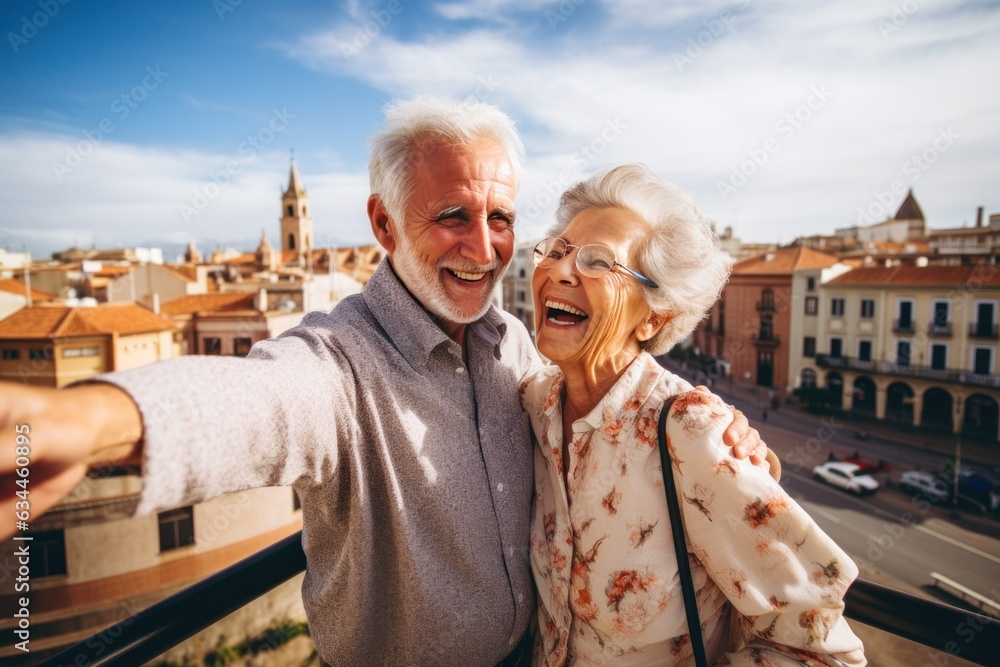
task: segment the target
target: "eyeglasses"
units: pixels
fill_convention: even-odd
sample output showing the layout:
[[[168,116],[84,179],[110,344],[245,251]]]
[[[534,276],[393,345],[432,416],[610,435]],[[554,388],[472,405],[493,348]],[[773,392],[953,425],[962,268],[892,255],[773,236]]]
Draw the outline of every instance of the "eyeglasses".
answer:
[[[581,246],[571,245],[561,238],[556,237],[542,240],[535,247],[533,253],[533,260],[535,265],[540,268],[550,268],[560,261],[574,248],[578,250],[576,257],[576,267],[583,275],[593,278],[599,278],[607,274],[615,267],[619,267],[645,285],[652,288],[658,288],[657,284],[648,278],[630,269],[617,261],[616,252],[608,246],[597,244],[590,244]]]

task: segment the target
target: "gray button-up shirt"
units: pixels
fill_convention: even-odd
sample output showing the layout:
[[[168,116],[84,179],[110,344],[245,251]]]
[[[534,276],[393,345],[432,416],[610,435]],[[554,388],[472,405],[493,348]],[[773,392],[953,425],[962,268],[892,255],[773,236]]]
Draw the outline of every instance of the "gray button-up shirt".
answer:
[[[493,665],[507,654],[526,629],[535,603],[527,550],[533,466],[529,428],[516,388],[521,377],[540,362],[523,326],[508,314],[493,309],[466,330],[467,354],[441,331],[384,262],[361,294],[345,299],[329,313],[309,313],[300,325],[277,338],[257,343],[246,358],[186,357],[99,378],[125,389],[139,405],[144,423],[143,482],[138,514],[195,503],[223,493],[261,486],[294,485],[303,506],[303,542],[308,564],[302,592],[313,639],[323,660],[331,664],[374,664]]]

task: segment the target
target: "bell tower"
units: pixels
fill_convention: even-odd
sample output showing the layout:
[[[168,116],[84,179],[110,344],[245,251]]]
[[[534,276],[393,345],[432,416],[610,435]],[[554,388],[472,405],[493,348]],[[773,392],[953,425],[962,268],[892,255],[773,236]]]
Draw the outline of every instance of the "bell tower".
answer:
[[[295,251],[299,266],[305,266],[311,254],[313,247],[313,222],[309,214],[309,206],[307,192],[301,183],[294,159],[291,166],[288,188],[282,193],[282,215],[280,223],[281,234],[280,245],[282,251]]]

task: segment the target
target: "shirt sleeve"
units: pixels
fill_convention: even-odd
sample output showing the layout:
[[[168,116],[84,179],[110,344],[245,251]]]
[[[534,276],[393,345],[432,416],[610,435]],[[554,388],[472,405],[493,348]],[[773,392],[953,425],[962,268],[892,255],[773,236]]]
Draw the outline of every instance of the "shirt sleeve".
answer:
[[[95,380],[116,385],[128,393],[139,408],[143,422],[142,465],[143,488],[136,511],[139,516],[171,508],[201,502],[221,494],[258,487],[319,484],[332,478],[337,469],[338,447],[355,433],[355,385],[348,361],[304,323],[277,338],[257,342],[246,358],[203,356],[184,356],[128,371],[101,375]]]
[[[731,420],[731,413],[719,397],[691,391],[678,397],[670,412],[667,435],[690,548],[708,575],[739,612],[740,649],[723,656],[716,665],[810,665],[865,666],[862,644],[843,618],[843,595],[859,571],[852,560],[770,476],[766,468],[732,457],[730,448],[722,443],[722,432]]]

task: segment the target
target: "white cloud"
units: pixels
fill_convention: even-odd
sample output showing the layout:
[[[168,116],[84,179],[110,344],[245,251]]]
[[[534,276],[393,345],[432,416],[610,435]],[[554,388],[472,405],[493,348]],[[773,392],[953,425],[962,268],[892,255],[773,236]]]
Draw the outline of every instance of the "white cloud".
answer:
[[[526,29],[456,29],[404,41],[391,34],[379,34],[352,60],[336,54],[337,30],[311,34],[288,52],[311,67],[359,80],[395,96],[429,93],[478,97],[498,104],[522,122],[530,172],[521,194],[522,241],[540,233],[552,216],[545,187],[579,177],[601,165],[640,160],[694,192],[708,212],[746,240],[788,240],[800,233],[826,233],[855,223],[857,210],[899,179],[913,187],[933,227],[957,226],[977,204],[1000,210],[991,178],[1000,163],[1000,99],[989,90],[993,65],[1000,57],[1000,48],[993,36],[1000,25],[1000,13],[953,2],[920,5],[916,13],[893,15],[893,5],[875,5],[859,0],[822,7],[785,0],[768,3],[606,3],[613,20],[607,25],[589,26],[590,39],[534,40]],[[907,175],[906,162],[932,144],[939,129],[952,127],[960,138],[915,180]],[[778,146],[736,192],[723,197],[719,188],[745,160],[760,152],[769,138]],[[626,128],[593,159],[581,159],[580,146],[601,146],[600,132],[617,118]],[[730,6],[733,17],[717,37],[704,24]],[[483,1],[473,7],[511,6]]]
[[[60,181],[52,165],[66,162],[69,152],[79,147],[82,136],[44,134],[0,135],[0,226],[12,238],[16,236],[39,256],[74,243],[114,246],[131,245],[152,239],[183,243],[191,239],[245,240],[258,238],[262,228],[276,244],[280,211],[280,189],[287,185],[288,156],[280,151],[263,152],[253,157],[137,147],[105,140]],[[343,245],[373,242],[365,213],[368,185],[365,171],[311,172],[300,163],[300,173],[308,189],[317,242]],[[212,175],[222,184],[227,162],[236,160],[240,169],[225,188],[217,187]],[[192,207],[186,221],[181,205]],[[205,197],[203,206],[196,192]]]

